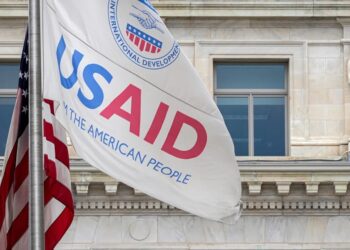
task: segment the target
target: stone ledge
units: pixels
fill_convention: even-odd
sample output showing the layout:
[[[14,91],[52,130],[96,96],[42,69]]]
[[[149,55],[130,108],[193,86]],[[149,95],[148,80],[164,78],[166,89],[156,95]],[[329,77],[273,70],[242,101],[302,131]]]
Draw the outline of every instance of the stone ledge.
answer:
[[[284,0],[280,1],[276,0],[256,1],[251,0],[243,1],[229,1],[209,0],[205,1],[195,0],[180,1],[168,0],[154,0],[153,3],[160,13],[165,18],[192,17],[338,17],[349,16],[350,12],[350,2],[346,0],[341,1],[309,0],[300,1],[296,0]]]
[[[257,215],[261,214],[276,215],[350,215],[350,199],[345,201],[337,200],[327,200],[322,198],[318,200],[314,200],[296,199],[288,201],[278,200],[269,200],[268,198],[264,200],[256,200],[243,197],[244,201],[242,203],[243,211],[243,215]],[[76,197],[75,204],[75,208],[78,215],[160,215],[187,215],[189,214],[165,203],[153,199],[149,197],[145,197],[141,200],[132,200],[128,199],[110,200],[102,197],[98,198],[94,197],[82,199],[80,197]]]
[[[349,162],[341,161],[273,161],[239,161],[242,184],[242,197],[244,213],[263,213],[282,214],[287,213],[296,214],[300,213],[317,214],[350,214],[350,191],[348,191],[348,185],[350,181],[350,167]],[[138,214],[149,213],[154,214],[183,213],[172,206],[154,199],[137,190],[133,189],[92,167],[81,159],[73,158],[71,162],[71,177],[77,211],[84,213],[134,213]],[[0,170],[4,160],[0,159]]]
[[[12,18],[16,19],[21,18],[27,18],[28,16],[28,3],[22,3],[24,2],[18,3],[14,3],[8,2],[6,3],[0,3],[0,18]]]
[[[185,0],[181,1],[171,0],[153,0],[152,3],[159,11],[161,16],[165,18],[194,17],[280,17],[346,17],[350,15],[350,1],[346,0],[337,1],[323,0],[305,0],[301,1],[295,0],[269,0],[261,1],[249,0],[245,1],[239,0],[224,1],[216,0],[208,0],[204,1],[198,0]],[[14,2],[6,1],[0,4],[0,18],[28,18],[28,6],[27,2]]]
[[[118,248],[113,244],[103,243],[105,244],[96,244],[91,249],[91,244],[60,244],[59,247],[60,250],[76,250],[89,249],[100,250],[104,249],[113,250],[134,250],[138,249],[147,250],[252,250],[259,249],[282,250],[293,250],[297,249],[302,250],[318,250],[322,249],[333,250],[339,249],[340,250],[346,250],[350,249],[350,243],[295,243],[297,242],[289,243],[268,243],[270,244],[262,243],[217,243],[204,244],[196,243],[146,243],[142,242],[142,244],[138,243],[118,243]]]

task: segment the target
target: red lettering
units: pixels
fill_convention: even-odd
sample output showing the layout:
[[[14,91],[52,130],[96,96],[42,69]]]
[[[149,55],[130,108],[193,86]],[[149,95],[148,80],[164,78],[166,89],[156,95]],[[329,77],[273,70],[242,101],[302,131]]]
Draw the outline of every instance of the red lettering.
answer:
[[[138,136],[139,136],[140,132],[141,107],[141,91],[142,90],[131,84],[127,88],[108,105],[100,114],[108,120],[112,115],[116,115],[130,122],[130,132]],[[130,112],[125,111],[122,107],[130,98],[131,102],[131,107]]]
[[[205,129],[203,125],[198,121],[180,112],[177,112],[167,137],[162,148],[163,151],[178,158],[185,159],[189,159],[194,158],[201,154],[206,146],[207,140],[207,134]],[[196,141],[191,149],[185,150],[178,149],[174,147],[176,141],[184,124],[191,126],[195,131],[197,135]]]
[[[145,138],[145,141],[150,142],[148,143],[153,144],[158,136],[160,131],[163,124],[168,111],[169,107],[168,105],[161,102],[159,106],[155,116],[153,120],[149,130]]]

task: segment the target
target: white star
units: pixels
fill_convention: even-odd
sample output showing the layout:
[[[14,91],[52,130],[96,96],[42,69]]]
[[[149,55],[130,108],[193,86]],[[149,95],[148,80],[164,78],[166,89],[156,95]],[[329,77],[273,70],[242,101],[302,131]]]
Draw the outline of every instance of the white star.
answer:
[[[24,75],[24,77],[27,81],[28,77],[28,72],[25,72]]]
[[[29,91],[25,90],[22,92],[22,97],[23,95],[26,99],[27,98],[28,92]]]
[[[19,78],[22,79],[23,77],[23,73],[21,72],[19,72]]]
[[[28,110],[28,108],[29,107],[26,106],[22,107],[22,112],[24,112],[26,114]]]
[[[28,63],[29,59],[28,56],[25,56],[26,63]]]

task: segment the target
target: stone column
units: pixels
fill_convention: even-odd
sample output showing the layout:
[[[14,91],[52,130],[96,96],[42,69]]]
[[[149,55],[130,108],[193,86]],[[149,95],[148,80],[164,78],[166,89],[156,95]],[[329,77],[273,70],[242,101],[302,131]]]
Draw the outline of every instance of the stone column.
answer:
[[[344,134],[343,138],[344,142],[350,143],[350,18],[338,18],[337,21],[342,25],[343,29],[343,38],[341,42],[343,46],[344,73],[343,84],[343,90],[344,112]],[[341,150],[343,152],[349,150],[348,146],[346,145],[345,144]]]

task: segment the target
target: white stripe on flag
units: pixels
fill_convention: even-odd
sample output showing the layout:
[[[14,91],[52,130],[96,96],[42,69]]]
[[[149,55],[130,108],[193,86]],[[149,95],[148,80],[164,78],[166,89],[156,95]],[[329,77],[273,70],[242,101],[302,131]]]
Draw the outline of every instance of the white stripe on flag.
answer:
[[[28,130],[28,126],[27,126],[24,131],[20,138],[19,136],[18,142],[16,158],[16,167],[18,167],[18,165],[21,161],[22,160],[24,155],[28,150],[28,135],[29,131]]]
[[[45,226],[44,224],[45,231],[49,228],[51,224],[55,221],[65,208],[65,206],[60,202],[53,198],[46,205],[44,210],[45,220]]]
[[[71,188],[70,173],[68,167],[63,164],[62,162],[57,159],[56,160],[54,149],[55,151],[55,145],[49,141],[45,140],[43,140],[43,144],[45,147],[45,155],[47,155],[48,159],[54,162],[55,162],[56,168],[56,176],[57,180],[65,186],[70,190]]]
[[[6,148],[4,158],[5,159],[4,166],[6,166],[7,160],[16,142],[17,133],[19,124],[19,116],[16,114],[20,113],[21,109],[20,97],[22,96],[22,92],[21,89],[18,89],[16,99],[16,105],[15,105],[11,121],[11,125],[9,131],[7,139]]]
[[[26,178],[23,182],[22,184],[14,195],[13,200],[13,218],[14,220],[26,205],[28,202],[28,197],[29,189],[28,191],[29,183],[29,178]]]
[[[28,229],[16,243],[12,250],[23,250],[28,248],[29,236],[29,231]]]

